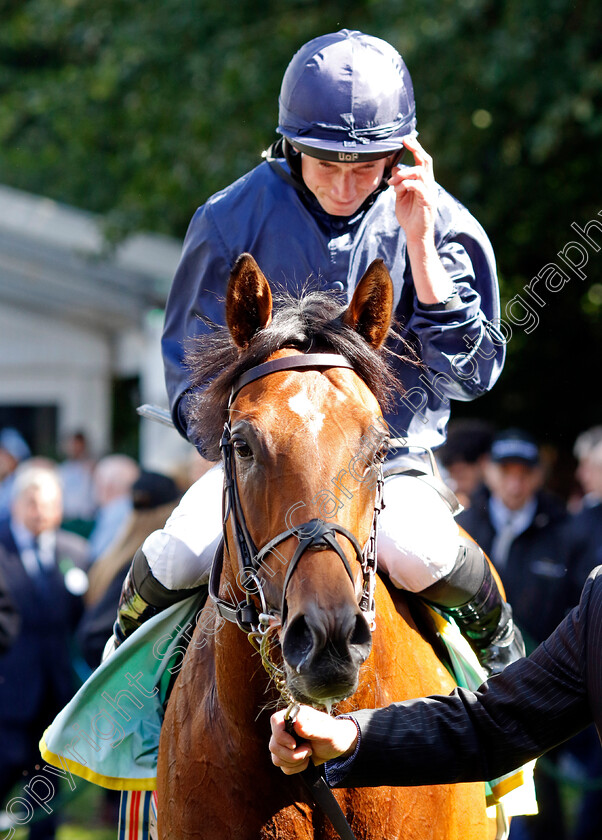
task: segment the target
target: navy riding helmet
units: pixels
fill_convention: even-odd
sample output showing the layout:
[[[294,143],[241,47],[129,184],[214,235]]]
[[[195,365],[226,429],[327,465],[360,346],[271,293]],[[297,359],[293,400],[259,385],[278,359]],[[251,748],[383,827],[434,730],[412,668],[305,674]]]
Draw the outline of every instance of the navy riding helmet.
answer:
[[[401,149],[403,136],[416,135],[415,101],[410,73],[399,53],[386,41],[360,32],[343,29],[338,32],[317,37],[301,47],[292,59],[284,75],[279,100],[279,124],[277,130],[296,150],[321,159],[343,162],[363,161],[385,157]]]

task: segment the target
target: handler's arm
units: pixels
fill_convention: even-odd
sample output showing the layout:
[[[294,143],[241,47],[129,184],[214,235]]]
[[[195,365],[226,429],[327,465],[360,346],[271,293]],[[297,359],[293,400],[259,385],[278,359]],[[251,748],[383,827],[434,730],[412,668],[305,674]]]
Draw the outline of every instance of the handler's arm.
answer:
[[[529,658],[515,662],[475,692],[457,688],[451,695],[416,699],[375,710],[363,710],[335,720],[314,710],[303,707],[295,725],[296,734],[305,741],[297,744],[284,732],[281,712],[272,717],[272,760],[288,774],[304,770],[310,758],[317,764],[326,761],[326,778],[331,786],[354,787],[388,785],[416,785],[476,781],[495,778],[542,754],[586,727],[592,718],[585,685],[585,636],[587,596]]]
[[[330,785],[349,787],[388,785],[413,785],[476,781],[496,778],[538,756],[585,728],[593,720],[585,685],[585,642],[583,636],[583,601],[529,658],[519,660],[491,679],[475,693],[457,688],[451,695],[412,700],[377,710],[364,710],[352,714],[360,732],[358,749],[352,761],[336,760],[326,763],[326,776]]]
[[[272,733],[269,745],[273,763],[281,768],[285,774],[290,775],[305,770],[310,760],[317,765],[333,758],[344,757],[353,754],[357,746],[359,730],[355,722],[348,718],[333,718],[308,706],[301,706],[294,723],[294,736],[285,729],[285,710],[280,710],[271,716]]]

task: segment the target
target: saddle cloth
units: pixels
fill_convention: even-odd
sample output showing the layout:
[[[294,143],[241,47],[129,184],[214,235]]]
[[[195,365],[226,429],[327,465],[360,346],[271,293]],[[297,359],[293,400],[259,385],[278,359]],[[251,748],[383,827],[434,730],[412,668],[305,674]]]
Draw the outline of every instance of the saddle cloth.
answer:
[[[45,732],[40,743],[41,756],[50,764],[64,769],[66,764],[72,773],[103,787],[118,790],[151,791],[155,789],[159,739],[169,687],[180,666],[199,613],[198,595],[193,595],[163,611],[146,622],[133,634],[93,673]]]
[[[155,791],[122,791],[121,798],[118,829],[117,836],[118,840],[157,840],[157,796]]]
[[[441,613],[437,609],[425,604],[439,636],[444,643],[451,661],[453,674],[458,686],[475,690],[486,680],[487,676],[470,645],[451,618]],[[532,761],[510,773],[486,783],[486,804],[492,808],[501,804],[507,817],[537,814],[538,809],[533,778],[533,772],[536,762]],[[492,811],[489,816],[496,816]]]

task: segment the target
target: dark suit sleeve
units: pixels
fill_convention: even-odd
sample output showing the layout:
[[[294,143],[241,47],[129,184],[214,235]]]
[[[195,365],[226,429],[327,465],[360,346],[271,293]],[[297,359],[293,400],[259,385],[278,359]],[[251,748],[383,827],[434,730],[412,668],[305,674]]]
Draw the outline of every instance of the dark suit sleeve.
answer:
[[[5,579],[4,574],[0,569],[0,655],[7,651],[18,633],[20,624],[20,618],[16,609],[9,595]]]
[[[589,601],[593,587],[598,597],[602,592],[602,578],[592,576],[587,583],[580,603],[529,658],[517,661],[487,682],[476,693],[457,688],[451,695],[417,699],[375,710],[363,710],[352,714],[360,730],[359,744],[353,760],[326,762],[326,776],[331,786],[352,787],[388,785],[414,785],[463,782],[492,779],[512,770],[569,738],[592,722],[593,717],[586,688],[586,650]],[[601,615],[593,617],[598,624],[602,617],[602,597],[591,600]]]
[[[87,663],[92,669],[96,669],[101,663],[103,651],[108,640],[113,632],[113,627],[116,619],[122,587],[130,566],[126,566],[116,574],[102,597],[97,603],[85,610],[77,631],[77,639],[83,655]]]

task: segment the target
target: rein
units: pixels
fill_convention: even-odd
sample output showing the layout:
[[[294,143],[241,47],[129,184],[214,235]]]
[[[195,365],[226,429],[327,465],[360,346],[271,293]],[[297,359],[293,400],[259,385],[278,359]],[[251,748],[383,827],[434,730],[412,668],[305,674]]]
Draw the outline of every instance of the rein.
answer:
[[[288,704],[287,717],[288,725],[292,728],[295,713],[295,704],[287,690],[283,672],[272,660],[269,629],[282,623],[286,607],[286,593],[289,582],[303,554],[312,548],[330,548],[338,554],[353,585],[355,581],[350,565],[337,538],[337,533],[348,540],[362,569],[363,587],[358,606],[366,616],[372,631],[375,625],[375,603],[374,599],[378,518],[382,508],[383,480],[382,467],[379,467],[373,518],[369,537],[363,550],[354,534],[342,526],[315,519],[283,531],[258,550],[250,534],[243,511],[238,490],[229,418],[225,423],[220,445],[224,475],[223,498],[223,534],[214,556],[209,581],[209,594],[222,618],[238,625],[248,636],[249,640],[260,653],[263,666]],[[354,369],[347,359],[337,354],[316,353],[283,357],[260,364],[241,375],[233,385],[228,406],[229,410],[235,397],[244,386],[262,377],[278,371],[337,367]],[[295,536],[299,542],[286,572],[279,611],[268,606],[260,576],[263,561],[283,542]],[[310,795],[328,817],[342,840],[356,839],[337,801],[318,768],[310,764],[300,775]],[[246,594],[245,601],[230,603],[219,596],[219,583],[223,566],[224,552],[228,544],[227,523],[231,517],[239,562],[238,583]],[[260,612],[253,598],[254,594],[260,598]]]
[[[376,565],[376,539],[379,513],[382,508],[383,476],[379,468],[375,505],[370,534],[363,551],[354,534],[342,526],[319,519],[314,519],[283,531],[258,550],[250,534],[242,507],[238,490],[229,419],[225,424],[220,444],[224,474],[223,499],[223,535],[214,555],[209,582],[209,594],[223,618],[238,625],[244,632],[257,636],[264,635],[275,618],[280,622],[284,614],[287,586],[302,556],[310,548],[330,548],[339,556],[352,582],[354,578],[348,561],[335,535],[343,535],[351,544],[362,570],[363,587],[359,605],[369,620],[370,627],[374,629],[375,611],[374,596]],[[351,364],[342,356],[335,354],[318,353],[285,357],[263,363],[242,374],[232,386],[228,409],[240,390],[246,385],[269,374],[285,370],[298,370],[337,367],[353,369]],[[259,573],[269,554],[277,551],[277,545],[294,536],[299,542],[287,570],[279,610],[268,607]],[[223,552],[228,543],[226,525],[231,517],[239,562],[238,583],[246,594],[246,599],[238,603],[230,603],[219,596],[219,582],[223,565]],[[255,604],[254,595],[259,597],[261,609]]]

